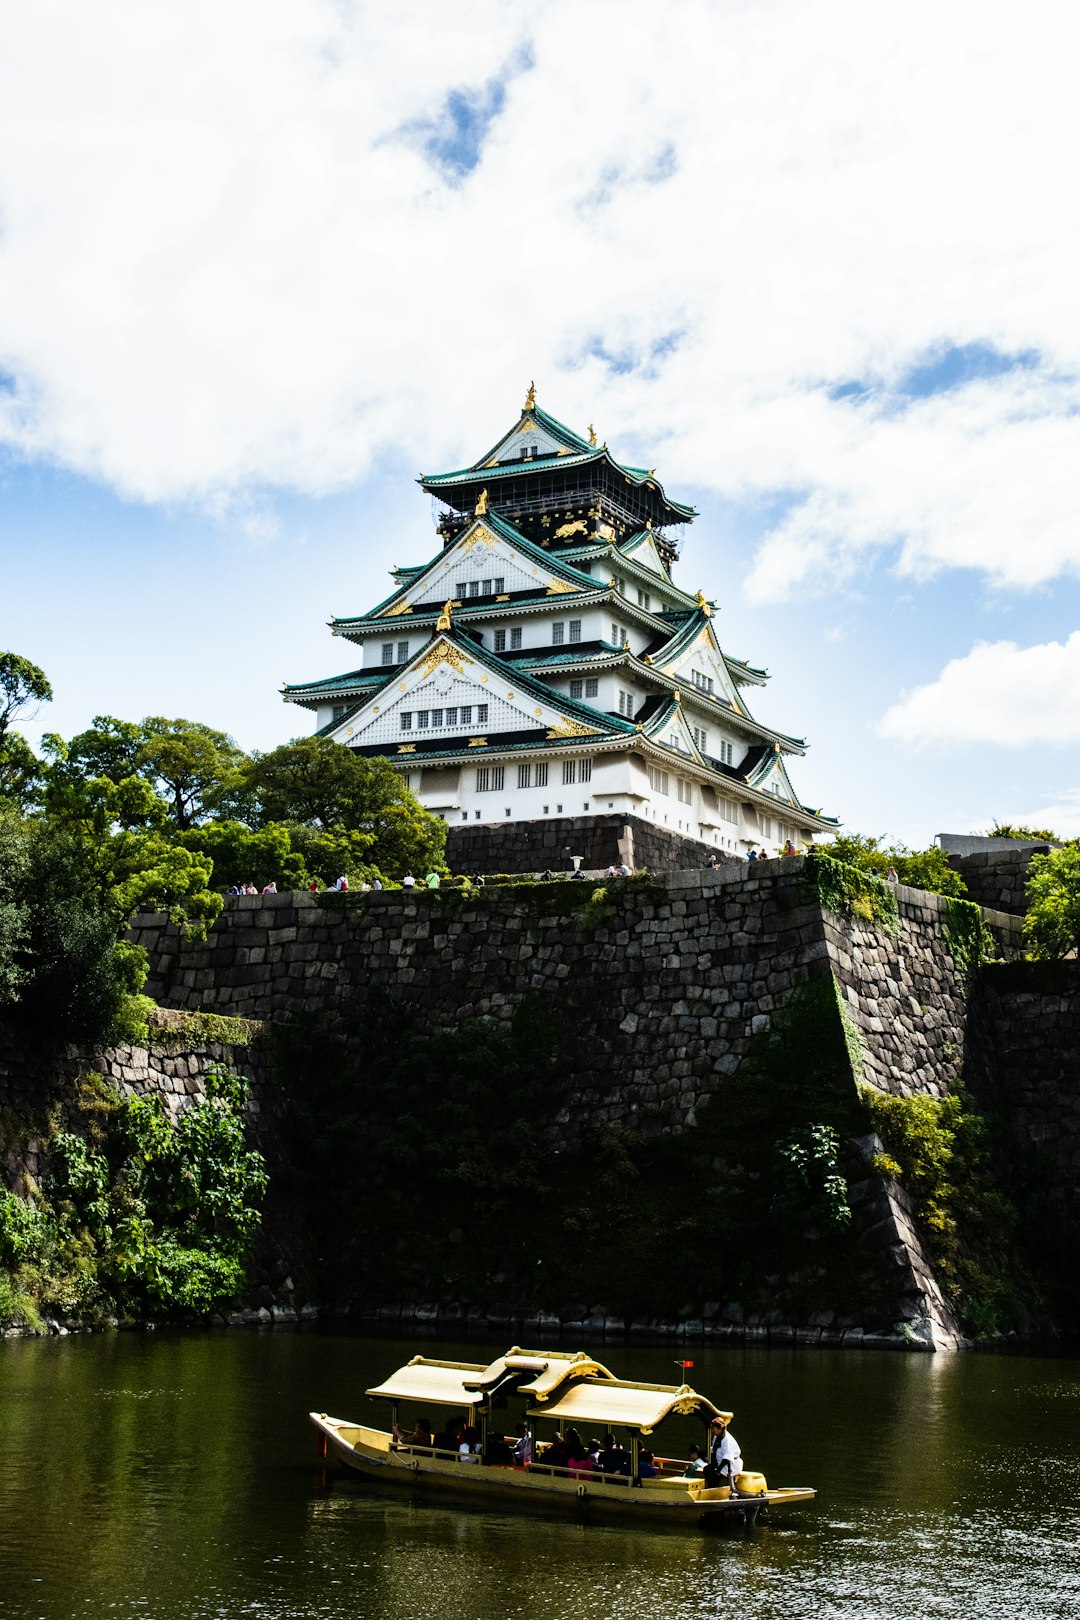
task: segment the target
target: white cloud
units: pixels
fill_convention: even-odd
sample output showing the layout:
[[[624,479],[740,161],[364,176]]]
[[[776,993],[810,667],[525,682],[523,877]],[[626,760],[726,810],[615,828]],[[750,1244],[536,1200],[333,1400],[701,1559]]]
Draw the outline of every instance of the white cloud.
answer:
[[[1080,630],[1064,641],[1024,647],[1010,641],[977,643],[966,656],[949,662],[935,681],[915,689],[885,714],[878,729],[882,736],[908,744],[981,743],[1017,748],[1038,744],[1070,745],[1080,741]]]
[[[885,547],[913,577],[960,565],[1016,587],[1080,571],[1080,335],[1074,54],[1080,23],[1064,1],[1018,12],[975,3],[867,7],[858,0],[725,0],[543,0],[526,10],[490,0],[381,6],[325,0],[198,0],[148,7],[133,0],[9,7],[0,34],[0,366],[15,382],[0,398],[0,442],[106,480],[125,494],[148,500],[264,501],[267,488],[323,492],[358,481],[377,457],[402,457],[413,470],[478,454],[502,428],[535,374],[543,403],[659,469],[670,488],[691,484],[736,499],[786,490],[792,505],[761,546],[749,585],[759,600],[833,581]],[[945,344],[1037,354],[1038,364],[911,404],[897,389],[912,363]],[[481,92],[502,78],[506,92],[475,169],[459,180],[425,158],[420,131],[450,131],[449,91]],[[849,378],[871,385],[860,404],[831,396]]]

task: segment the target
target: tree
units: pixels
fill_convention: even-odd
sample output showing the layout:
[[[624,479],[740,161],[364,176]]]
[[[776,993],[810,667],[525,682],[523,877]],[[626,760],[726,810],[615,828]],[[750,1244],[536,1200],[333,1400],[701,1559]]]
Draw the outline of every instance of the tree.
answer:
[[[1060,959],[1074,952],[1080,952],[1080,845],[1072,844],[1043,855],[1033,855],[1027,880],[1028,908],[1024,926],[1026,940],[1033,956],[1049,959]]]
[[[47,768],[23,737],[18,732],[10,732],[0,743],[0,803],[6,803],[25,813],[35,808],[41,803],[45,786]]]
[[[25,826],[15,813],[0,806],[0,1007],[15,1000],[24,976],[22,957],[28,935],[28,921],[25,900],[26,881],[27,839]]]
[[[53,694],[51,684],[42,670],[27,659],[11,651],[0,652],[0,745],[2,745],[14,721],[22,716],[31,705],[51,701]]]
[[[995,821],[986,836],[1022,841],[1030,841],[1056,843],[1060,842],[1057,834],[1050,829],[1037,829],[1024,825]]]
[[[138,757],[138,769],[169,806],[176,826],[183,831],[212,813],[235,783],[248,759],[229,735],[197,722],[149,716],[141,724],[142,743]]]
[[[837,836],[831,844],[821,846],[822,850],[833,858],[874,876],[885,877],[891,868],[895,870],[900,881],[914,888],[959,897],[966,895],[967,887],[960,875],[949,865],[948,857],[940,846],[932,845],[921,851],[914,851],[902,844],[882,845],[882,838],[854,833],[844,833]]]
[[[383,758],[368,759],[331,740],[315,736],[287,743],[256,760],[247,775],[263,823],[284,822],[290,825],[293,847],[302,851],[309,869],[330,877],[334,864],[350,876],[366,867],[391,875],[433,867],[444,871],[445,823],[425,811],[397,771]]]
[[[294,822],[327,830],[346,825],[357,794],[358,782],[366,763],[346,747],[320,736],[292,740],[255,760],[247,776],[257,804],[257,818],[262,822]]]
[[[212,858],[218,886],[234,882],[254,881],[259,888],[273,881],[281,891],[305,888],[311,876],[302,854],[294,849],[288,828],[275,822],[261,829],[253,830],[234,820],[209,821],[176,835],[176,841],[186,849],[204,854]]]

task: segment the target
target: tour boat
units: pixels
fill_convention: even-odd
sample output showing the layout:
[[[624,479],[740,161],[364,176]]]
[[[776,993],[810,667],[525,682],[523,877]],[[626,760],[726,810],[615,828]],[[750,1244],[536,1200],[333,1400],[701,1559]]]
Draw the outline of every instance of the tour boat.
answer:
[[[366,1394],[391,1403],[391,1428],[382,1429],[313,1412],[309,1414],[320,1435],[319,1452],[380,1483],[422,1494],[440,1494],[479,1504],[564,1507],[602,1518],[644,1519],[689,1524],[734,1519],[750,1527],[764,1511],[812,1500],[816,1492],[807,1486],[770,1488],[761,1473],[742,1472],[729,1484],[709,1484],[701,1474],[687,1477],[687,1459],[654,1455],[651,1467],[642,1467],[642,1441],[672,1415],[701,1418],[706,1434],[701,1450],[707,1455],[709,1426],[717,1417],[729,1422],[732,1417],[690,1387],[623,1381],[585,1352],[529,1351],[514,1347],[487,1366],[416,1357]],[[547,1423],[555,1430],[571,1427],[629,1437],[628,1472],[602,1472],[545,1463],[540,1425]],[[398,1420],[403,1402],[415,1414],[448,1407],[479,1435],[479,1451],[472,1456],[401,1436]],[[515,1437],[505,1435],[507,1402],[523,1402],[530,1461],[518,1465],[510,1459]]]

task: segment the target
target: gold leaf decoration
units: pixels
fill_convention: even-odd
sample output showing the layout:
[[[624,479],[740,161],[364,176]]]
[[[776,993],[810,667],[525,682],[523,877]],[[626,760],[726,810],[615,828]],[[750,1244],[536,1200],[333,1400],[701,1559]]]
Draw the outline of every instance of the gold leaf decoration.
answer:
[[[580,588],[566,581],[558,580],[553,580],[547,587],[547,595],[568,594],[578,594]]]
[[[576,521],[565,523],[555,531],[555,538],[566,538],[575,534],[586,532],[586,524],[584,520],[576,520]]]
[[[409,743],[407,744],[399,744],[397,752],[400,754],[407,754],[415,752],[415,744]]]
[[[589,727],[580,722],[570,719],[565,719],[547,730],[547,739],[552,740],[575,737],[599,735],[597,729]]]
[[[457,673],[464,674],[466,666],[471,666],[473,661],[464,655],[458,648],[448,641],[442,640],[432,647],[417,666],[417,674],[421,678],[431,675],[441,664],[446,663]]]
[[[487,737],[475,737],[468,740],[468,748],[482,747],[487,745]]]
[[[390,606],[382,616],[387,617],[392,617],[410,613],[412,612],[412,603],[406,598]]]

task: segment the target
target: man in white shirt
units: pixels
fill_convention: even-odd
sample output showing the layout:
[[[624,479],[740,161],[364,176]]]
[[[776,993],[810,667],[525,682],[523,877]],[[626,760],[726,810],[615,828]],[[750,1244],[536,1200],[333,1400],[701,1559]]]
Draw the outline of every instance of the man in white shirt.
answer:
[[[734,1486],[735,1477],[743,1470],[743,1459],[738,1443],[728,1429],[726,1420],[719,1416],[712,1421],[711,1430],[709,1468],[709,1484]]]

